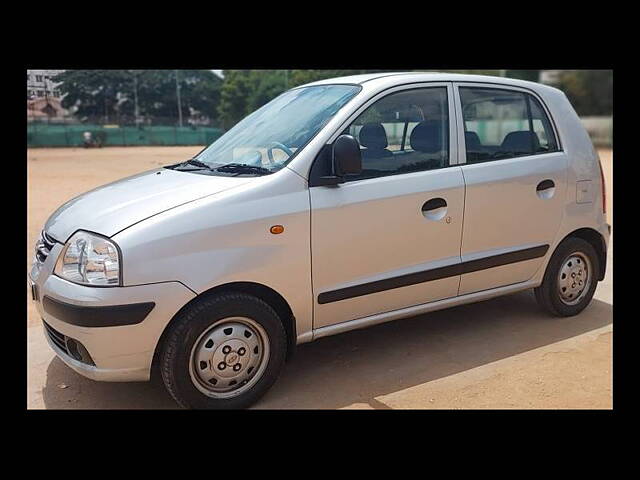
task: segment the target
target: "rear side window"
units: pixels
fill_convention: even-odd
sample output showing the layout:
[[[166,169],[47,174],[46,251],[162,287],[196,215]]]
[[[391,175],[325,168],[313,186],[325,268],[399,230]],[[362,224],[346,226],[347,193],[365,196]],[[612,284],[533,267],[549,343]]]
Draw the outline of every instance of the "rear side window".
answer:
[[[464,121],[467,163],[489,161],[557,151],[557,143],[550,122],[538,100],[526,93],[507,90],[469,87],[459,87]]]
[[[344,133],[352,135],[359,141],[362,153],[363,172],[359,175],[348,175],[345,180],[350,181],[443,168],[449,165],[449,117],[446,87],[432,87],[402,91],[391,94],[377,101],[360,114]]]

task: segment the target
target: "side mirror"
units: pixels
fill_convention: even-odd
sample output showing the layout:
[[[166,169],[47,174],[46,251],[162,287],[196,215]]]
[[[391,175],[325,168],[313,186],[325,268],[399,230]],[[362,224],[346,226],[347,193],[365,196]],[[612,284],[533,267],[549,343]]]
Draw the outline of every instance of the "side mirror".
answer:
[[[358,174],[362,172],[362,160],[361,153],[358,141],[352,135],[340,135],[333,144],[333,161],[334,175],[338,177],[343,177],[348,174]]]

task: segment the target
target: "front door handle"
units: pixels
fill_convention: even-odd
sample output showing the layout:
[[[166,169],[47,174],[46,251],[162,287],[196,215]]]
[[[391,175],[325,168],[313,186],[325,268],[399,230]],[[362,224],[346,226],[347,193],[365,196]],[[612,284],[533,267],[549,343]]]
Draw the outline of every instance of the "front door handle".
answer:
[[[424,217],[430,220],[438,221],[445,217],[447,210],[447,202],[442,198],[433,198],[423,204],[422,209],[422,213]]]
[[[447,207],[447,202],[442,198],[433,198],[423,204],[422,208],[422,212],[425,213],[433,211],[438,209]]]
[[[555,184],[551,179],[547,179],[542,181],[537,185],[536,189],[536,193],[539,198],[544,199],[549,199],[553,197],[555,192]]]
[[[536,190],[539,192],[555,187],[555,183],[552,180],[548,179],[540,182],[537,186]]]

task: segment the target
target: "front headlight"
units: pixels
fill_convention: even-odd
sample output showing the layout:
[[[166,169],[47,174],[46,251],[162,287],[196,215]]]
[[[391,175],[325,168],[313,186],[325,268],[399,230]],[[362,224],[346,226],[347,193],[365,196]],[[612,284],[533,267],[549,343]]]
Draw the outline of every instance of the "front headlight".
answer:
[[[54,272],[58,276],[72,282],[84,285],[109,286],[120,286],[120,257],[116,244],[106,238],[88,232],[78,231],[68,240],[57,261]]]

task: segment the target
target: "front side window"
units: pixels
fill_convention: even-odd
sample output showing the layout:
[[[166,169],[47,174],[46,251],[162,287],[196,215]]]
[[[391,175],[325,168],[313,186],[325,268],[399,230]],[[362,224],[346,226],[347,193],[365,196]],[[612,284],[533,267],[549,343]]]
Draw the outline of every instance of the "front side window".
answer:
[[[521,92],[498,89],[467,87],[460,87],[460,96],[463,114],[467,163],[471,163],[503,159],[549,152],[557,150],[557,144],[549,121],[539,102],[531,95]]]
[[[310,141],[327,123],[334,115],[360,91],[361,87],[353,85],[323,85],[306,87],[290,90],[277,97],[244,119],[195,157],[196,161],[204,163],[212,171],[234,175],[239,173],[260,174],[268,174],[280,170],[293,159],[294,155]]]
[[[360,114],[344,133],[351,135],[359,141],[362,154],[362,173],[358,175],[350,175],[344,180],[349,181],[435,169],[448,166],[449,158],[449,126],[447,92],[446,87],[427,88],[407,90],[391,94],[377,101]]]

